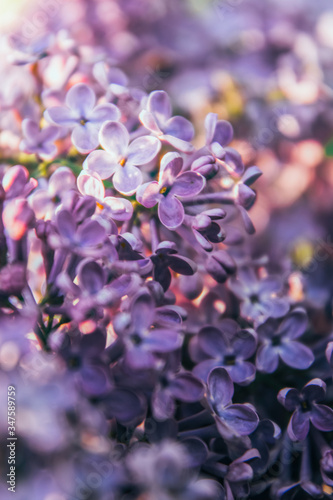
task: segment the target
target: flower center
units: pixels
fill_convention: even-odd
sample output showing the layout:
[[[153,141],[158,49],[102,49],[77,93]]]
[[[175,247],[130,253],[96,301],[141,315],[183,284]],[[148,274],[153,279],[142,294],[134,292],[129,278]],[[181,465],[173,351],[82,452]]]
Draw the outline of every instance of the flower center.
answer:
[[[80,125],[84,126],[87,122],[88,121],[84,118],[83,117],[80,121]]]
[[[236,363],[235,362],[236,359],[234,354],[229,354],[225,356],[224,361],[227,366],[232,366]]]
[[[101,203],[97,202],[96,203],[97,207],[102,210],[103,208],[104,210],[104,207]]]
[[[126,158],[122,158],[119,163],[123,168],[126,162]]]

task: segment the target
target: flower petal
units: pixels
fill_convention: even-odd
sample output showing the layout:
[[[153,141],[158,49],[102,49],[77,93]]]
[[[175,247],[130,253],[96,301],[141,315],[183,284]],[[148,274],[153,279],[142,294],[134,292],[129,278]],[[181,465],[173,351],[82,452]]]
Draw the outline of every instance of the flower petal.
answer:
[[[309,420],[310,416],[310,412],[303,412],[299,409],[296,409],[292,415],[287,428],[288,434],[291,440],[296,441],[303,441],[307,437],[309,430],[310,425]]]
[[[154,117],[153,113],[150,112],[146,110],[142,110],[139,115],[139,118],[144,127],[151,131],[152,132],[158,135],[161,135],[162,133]]]
[[[108,122],[104,123],[99,132],[99,141],[104,150],[110,153],[115,158],[119,161],[126,156],[128,146],[129,142],[129,134],[125,126],[120,123],[113,121]]]
[[[103,150],[95,150],[90,153],[85,160],[83,164],[83,168],[90,171],[95,172],[103,179],[107,179],[112,176],[119,165],[117,161],[116,155],[113,155]]]
[[[110,103],[102,104],[95,107],[92,111],[88,116],[89,121],[93,123],[98,124],[101,126],[104,122],[109,121],[118,121],[121,116],[120,110],[114,104]]]
[[[124,164],[126,165],[123,167],[119,166],[116,170],[113,177],[113,184],[115,189],[121,193],[126,195],[130,195],[134,194],[142,182],[142,173],[136,166]]]
[[[204,388],[202,382],[191,374],[189,373],[181,373],[169,384],[169,388],[174,398],[184,402],[194,402],[199,401],[202,397],[204,393]]]
[[[159,151],[161,147],[161,143],[156,137],[150,136],[144,136],[136,139],[130,144],[128,149],[127,156],[127,162],[131,164],[138,165],[143,165],[149,162],[155,158]]]
[[[281,358],[287,365],[297,369],[306,369],[310,367],[314,360],[314,355],[310,348],[297,341],[289,341],[285,340],[279,347],[279,353]]]
[[[121,221],[128,220],[132,217],[133,211],[133,207],[132,203],[128,200],[122,198],[112,197],[105,197],[103,201],[104,208],[110,211],[111,218]]]
[[[279,358],[277,350],[269,344],[264,344],[259,347],[257,351],[256,362],[256,366],[258,370],[267,373],[273,373],[277,369],[279,362]]]
[[[300,395],[299,391],[293,388],[285,388],[281,390],[280,390],[277,396],[279,403],[283,405],[288,411],[294,411],[299,404],[300,402]]]
[[[215,131],[215,128],[217,123],[218,115],[215,113],[208,113],[206,116],[204,124],[205,125],[206,133],[206,145],[210,145],[212,143]]]
[[[96,97],[94,91],[87,85],[83,83],[78,83],[71,88],[67,93],[66,98],[66,105],[72,110],[80,115],[80,118],[86,118],[94,106],[96,101]]]
[[[98,129],[91,123],[88,122],[84,125],[79,125],[75,126],[72,132],[71,139],[73,144],[77,149],[80,153],[84,154],[88,153],[97,147],[99,143],[98,134]]]
[[[299,338],[305,331],[308,325],[307,312],[302,308],[296,308],[288,314],[288,315],[282,322],[280,326],[278,331],[279,335],[287,337],[292,340]]]
[[[223,368],[214,368],[209,374],[207,383],[208,385],[210,400],[213,405],[213,409],[219,414],[223,409],[232,399],[234,389],[232,381],[227,371]]]
[[[78,243],[82,247],[94,247],[102,243],[106,236],[106,231],[104,227],[95,220],[89,219],[81,224],[78,228],[76,235]]]
[[[184,219],[185,214],[184,209],[182,203],[178,199],[173,196],[169,194],[168,196],[162,198],[159,204],[158,209],[158,215],[161,222],[169,229],[175,229],[181,225]]]
[[[161,195],[159,193],[160,189],[160,185],[157,181],[153,181],[144,184],[139,187],[136,194],[137,201],[147,208],[150,208],[156,205],[156,204],[160,199]]]
[[[205,185],[205,178],[201,174],[194,172],[186,172],[179,175],[175,181],[171,191],[175,195],[183,197],[190,197],[199,194]]]
[[[162,91],[154,91],[150,93],[147,104],[148,111],[152,112],[156,118],[159,125],[164,124],[166,120],[168,120],[171,116],[172,111],[171,106],[170,99],[166,92]]]
[[[203,352],[213,358],[219,357],[220,359],[224,355],[228,348],[228,340],[226,336],[222,331],[217,328],[213,326],[206,326],[199,331],[198,338],[198,345]]]
[[[311,413],[310,419],[314,426],[321,431],[328,432],[333,430],[333,410],[325,405],[318,404],[314,404]]]
[[[135,329],[138,333],[144,333],[151,325],[154,319],[155,312],[154,309],[154,304],[151,296],[146,293],[142,293],[136,298],[132,304],[131,308],[132,324]]]
[[[79,116],[75,112],[64,106],[55,106],[46,109],[44,113],[45,119],[50,123],[55,124],[59,126],[73,128],[78,124],[79,120]]]
[[[251,407],[245,404],[232,404],[226,408],[220,413],[216,423],[219,431],[226,439],[239,436],[246,436],[252,433],[257,428],[259,421],[258,415],[256,413]]]
[[[215,131],[213,137],[212,142],[218,142],[221,146],[225,146],[231,142],[233,138],[233,128],[231,124],[227,121],[223,120],[219,120],[216,124]]]
[[[324,400],[326,392],[326,385],[324,381],[318,378],[315,378],[306,384],[301,391],[305,398],[310,401],[319,401]]]
[[[105,193],[105,189],[102,181],[100,177],[97,173],[83,170],[80,173],[77,179],[77,185],[79,190],[81,194],[91,196],[99,200],[103,200]]]
[[[194,135],[194,128],[191,122],[185,118],[181,116],[174,116],[168,120],[165,124],[163,131],[165,134],[173,136],[187,142],[191,141]]]

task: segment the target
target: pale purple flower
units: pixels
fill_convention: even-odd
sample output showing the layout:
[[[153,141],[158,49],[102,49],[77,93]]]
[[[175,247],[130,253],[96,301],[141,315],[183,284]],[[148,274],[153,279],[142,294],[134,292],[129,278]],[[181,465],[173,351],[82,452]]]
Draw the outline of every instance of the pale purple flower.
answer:
[[[152,409],[154,417],[158,420],[165,420],[173,417],[176,409],[176,400],[188,403],[192,403],[200,400],[204,394],[204,387],[201,381],[189,372],[182,370],[178,357],[171,354],[167,360],[163,370],[158,373],[158,379],[152,395]]]
[[[158,204],[158,216],[163,225],[170,229],[175,229],[182,224],[185,216],[185,210],[179,198],[184,198],[193,197],[200,193],[205,185],[205,178],[200,174],[193,172],[181,172],[183,164],[183,158],[177,153],[168,153],[162,157],[160,168],[159,180],[143,184],[137,192],[137,200],[148,209]]]
[[[229,173],[240,175],[244,172],[244,165],[240,155],[237,151],[232,148],[226,147],[233,139],[233,129],[230,123],[224,120],[218,120],[217,114],[213,113],[208,113],[205,120],[206,136],[206,147],[217,163],[223,165]],[[193,169],[198,168],[198,164],[195,162]]]
[[[233,404],[232,399],[234,392],[233,383],[227,371],[223,368],[214,368],[210,373],[208,377],[208,388],[207,401],[214,415],[218,430],[224,439],[231,440],[242,436],[246,436],[250,434],[257,428],[259,421],[259,417],[250,404]]]
[[[48,244],[54,249],[63,249],[75,253],[84,257],[90,256],[95,257],[110,254],[110,247],[105,244],[106,238],[106,229],[98,222],[88,217],[82,224],[78,225],[73,215],[68,210],[64,209],[57,213],[55,221],[55,226],[48,236]]]
[[[60,350],[60,354],[65,360],[70,371],[74,373],[76,382],[83,391],[89,396],[99,396],[109,391],[111,387],[110,380],[110,372],[102,357],[106,342],[106,333],[100,329],[98,329],[93,332],[85,335],[81,337],[77,331],[75,335],[69,336],[65,336]]]
[[[48,160],[53,159],[57,152],[57,148],[54,142],[57,138],[59,133],[59,128],[54,125],[48,126],[41,129],[37,123],[31,119],[25,119],[22,123],[22,130],[24,138],[22,140],[20,144],[20,150],[30,154],[35,154],[44,160]]]
[[[45,188],[42,187],[33,193],[30,198],[31,205],[37,216],[42,218],[47,214],[53,214],[58,206],[60,205],[70,190],[76,190],[76,179],[72,171],[67,166],[63,166],[56,169],[50,177]],[[42,182],[40,186],[43,186]]]
[[[110,120],[118,120],[120,117],[120,112],[116,106],[110,103],[102,104],[96,106],[96,97],[94,91],[87,85],[82,83],[78,83],[71,88],[67,93],[66,98],[66,106],[58,106],[47,108],[44,114],[47,121],[58,126],[72,129],[72,133],[71,138],[74,145],[80,153],[88,153],[96,148],[99,143],[98,132],[104,122]]]
[[[288,425],[288,434],[291,440],[296,441],[301,441],[306,438],[310,429],[310,422],[320,431],[328,432],[333,430],[333,410],[327,406],[317,403],[325,399],[326,389],[326,383],[320,379],[316,378],[307,383],[300,392],[296,389],[292,388],[286,388],[281,390],[278,394],[278,401],[289,411],[294,411]]]
[[[133,300],[129,314],[124,313],[115,318],[114,324],[114,328],[116,332],[125,345],[125,350],[124,361],[131,369],[135,370],[150,369],[155,367],[158,354],[166,353],[174,351],[178,349],[182,342],[182,337],[177,329],[173,329],[152,328],[155,315],[155,307],[152,297],[146,293],[141,293]]]
[[[99,135],[99,141],[104,150],[97,150],[92,152],[86,159],[83,165],[84,169],[98,173],[101,179],[107,179],[111,177],[115,189],[123,194],[129,195],[133,194],[142,183],[142,173],[137,167],[148,163],[154,159],[158,153],[161,147],[160,143],[155,137],[149,136],[142,136],[130,142],[130,136],[125,126],[120,123],[113,121],[109,121],[102,126]]]
[[[255,367],[252,362],[247,361],[255,352],[257,343],[255,332],[249,330],[241,329],[235,321],[231,320],[220,321],[220,328],[210,325],[203,327],[200,331],[197,337],[192,340],[196,342],[196,347],[200,352],[200,361],[194,368],[193,373],[197,376],[206,381],[209,373],[214,367],[222,367],[226,369],[233,382],[244,385],[251,383],[255,377]]]
[[[241,300],[241,304],[240,308],[242,316],[253,320],[257,322],[261,323],[270,317],[276,318],[284,316],[289,311],[289,303],[287,298],[278,296],[282,289],[282,282],[278,277],[269,276],[259,279],[256,274],[253,268],[247,267],[238,268],[238,277],[229,279],[229,287],[234,294]]]
[[[180,151],[188,153],[193,151],[193,147],[190,143],[194,135],[194,129],[191,123],[183,117],[179,116],[172,116],[172,111],[170,99],[166,92],[162,91],[152,91],[147,100],[146,108],[140,112],[139,116],[142,124],[162,141],[166,142]]]
[[[258,327],[257,331],[261,344],[257,350],[256,365],[258,370],[268,373],[272,373],[277,369],[279,362],[279,357],[287,365],[297,369],[307,369],[314,362],[314,356],[312,350],[297,340],[305,332],[308,322],[305,310],[301,308],[297,308],[292,311],[281,321],[271,318]]]
[[[5,173],[2,179],[2,187],[4,191],[6,201],[17,197],[24,198],[28,196],[31,192],[38,184],[37,180],[29,177],[29,172],[24,166],[20,165],[16,165],[9,168]]]
[[[90,171],[82,170],[77,179],[77,186],[81,194],[95,198],[98,207],[113,219],[123,221],[131,218],[133,213],[133,208],[132,203],[128,200],[121,198],[110,196],[105,196],[105,188],[101,178],[98,173]]]

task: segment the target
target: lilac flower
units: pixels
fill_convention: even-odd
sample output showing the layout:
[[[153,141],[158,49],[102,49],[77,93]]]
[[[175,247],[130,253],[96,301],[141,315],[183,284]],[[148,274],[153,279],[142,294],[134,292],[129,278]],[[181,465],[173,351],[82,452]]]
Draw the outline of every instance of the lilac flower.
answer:
[[[127,365],[134,370],[150,369],[156,365],[158,353],[166,353],[174,351],[180,347],[182,341],[181,336],[177,330],[152,328],[155,313],[153,300],[150,295],[144,293],[139,295],[133,300],[129,314],[121,314],[115,318],[114,328],[119,337],[124,343],[126,351],[124,356],[124,360]]]
[[[191,152],[194,148],[190,143],[194,135],[194,129],[191,123],[183,117],[179,116],[172,117],[172,112],[170,100],[165,91],[154,91],[149,95],[145,109],[141,111],[139,117],[143,125],[161,140],[166,142],[180,151],[187,153]]]
[[[277,369],[279,362],[279,357],[287,365],[297,369],[307,369],[314,362],[314,356],[311,350],[307,346],[296,340],[303,335],[307,327],[307,316],[305,310],[301,308],[297,308],[292,311],[281,321],[270,318],[263,324],[259,326],[257,330],[261,343],[257,351],[256,364],[258,370],[268,373],[272,373]]]
[[[249,330],[241,330],[236,322],[229,320],[225,320],[226,326],[226,331],[224,331],[224,321],[220,323],[221,329],[211,325],[203,327],[195,339],[197,347],[201,354],[200,359],[205,358],[196,365],[193,371],[194,374],[203,380],[207,380],[208,375],[211,370],[216,367],[221,367],[225,368],[233,382],[244,385],[247,385],[253,381],[255,377],[255,366],[250,362],[246,360],[252,356],[256,349],[256,337],[254,332]]]
[[[17,241],[22,239],[33,226],[35,219],[34,214],[32,210],[29,206],[27,200],[18,198],[8,201],[3,211],[2,218],[4,227],[6,231],[10,238]]]
[[[249,462],[250,462],[261,457],[257,449],[250,449],[234,460],[228,465],[224,480],[224,485],[226,493],[226,500],[232,500],[240,498],[247,498],[250,493],[250,482],[253,478],[254,474],[253,469]]]
[[[59,128],[56,126],[51,125],[40,130],[38,125],[33,119],[25,119],[22,123],[22,129],[24,137],[20,144],[20,149],[26,153],[37,155],[44,160],[50,160],[57,154],[57,148],[53,141],[58,138]]]
[[[106,91],[109,90],[116,96],[120,96],[127,92],[128,79],[124,72],[118,68],[114,67],[110,67],[102,61],[95,63],[93,70],[93,74],[95,78]]]
[[[88,153],[97,147],[99,143],[98,134],[99,130],[104,122],[110,120],[117,120],[121,117],[118,109],[115,105],[108,103],[95,106],[96,97],[92,89],[86,84],[80,83],[73,86],[68,92],[66,96],[66,106],[57,106],[49,108],[45,111],[44,115],[47,121],[56,125],[72,129],[72,141],[74,145],[80,153]]]
[[[54,230],[49,234],[48,239],[49,245],[55,249],[63,249],[85,257],[89,256],[94,257],[110,254],[110,247],[105,244],[106,236],[106,232],[103,226],[96,221],[88,218],[82,224],[78,225],[74,217],[69,211],[64,209],[58,212],[56,217]]]
[[[216,421],[217,428],[223,438],[228,440],[243,436],[249,435],[257,428],[259,420],[258,416],[252,407],[247,404],[232,404],[232,399],[234,390],[232,381],[227,371],[223,368],[214,368],[210,373],[208,377],[208,390],[207,399],[208,403],[211,408]]]
[[[30,199],[32,207],[36,215],[41,218],[49,214],[53,215],[57,206],[59,206],[71,189],[76,189],[76,180],[72,171],[67,167],[63,166],[56,169],[50,177],[46,186],[46,188],[41,187],[40,189],[35,190]],[[43,186],[42,182],[40,186]]]
[[[7,170],[4,175],[2,181],[2,187],[4,191],[5,199],[6,201],[17,197],[24,198],[28,196],[38,183],[35,178],[29,178],[29,172],[24,166],[20,165],[15,165]]]
[[[321,473],[324,483],[330,486],[333,486],[333,450],[327,447],[327,448],[322,457],[320,461],[320,467]]]
[[[225,167],[229,173],[240,175],[244,172],[244,166],[240,154],[232,148],[226,147],[232,140],[233,136],[233,129],[230,123],[226,121],[217,119],[217,114],[213,113],[208,113],[205,120],[206,136],[206,147],[209,151],[215,160],[217,162]],[[195,164],[193,169],[197,168],[197,164]]]
[[[121,198],[110,196],[105,196],[105,188],[101,178],[97,173],[83,170],[85,171],[81,171],[77,179],[77,186],[79,190],[83,195],[90,196],[96,199],[97,206],[108,215],[115,220],[127,220],[131,218],[133,213],[133,208],[132,203],[128,200]]]
[[[97,321],[103,317],[103,308],[114,304],[121,298],[114,283],[107,285],[107,279],[106,272],[98,263],[89,259],[85,259],[79,265],[76,270],[78,278],[78,285],[72,282],[68,274],[64,273],[59,274],[56,280],[56,285],[66,294],[67,300],[72,296],[73,302],[66,309],[67,315],[79,323],[88,317],[91,321],[95,320],[97,327]],[[125,288],[122,292],[127,293]]]
[[[276,295],[281,292],[282,284],[278,278],[268,276],[262,279],[258,279],[253,269],[248,267],[243,267],[238,270],[238,277],[229,279],[229,287],[234,294],[242,301],[240,309],[242,315],[246,318],[250,318],[257,322],[261,323],[266,319],[270,317],[276,318],[284,316],[289,311],[289,304],[287,298]]]
[[[188,258],[178,255],[175,243],[167,241],[164,241],[159,244],[154,253],[150,258],[154,265],[154,272],[153,276],[156,281],[160,283],[165,291],[169,288],[172,277],[169,268],[175,272],[182,275],[191,276],[196,272],[197,268],[196,264]]]
[[[103,180],[112,177],[113,184],[116,190],[124,194],[129,195],[133,194],[142,183],[142,173],[137,167],[148,163],[154,159],[160,150],[160,143],[156,138],[149,136],[140,137],[134,140],[130,144],[130,136],[125,126],[114,121],[109,121],[102,126],[99,135],[99,141],[104,150],[93,151],[86,159],[83,165],[84,169],[98,173]]]
[[[278,401],[289,411],[293,411],[288,427],[288,434],[291,440],[296,441],[301,441],[305,439],[308,434],[310,427],[310,422],[319,430],[326,432],[333,430],[333,410],[327,406],[317,403],[325,398],[326,390],[326,385],[322,380],[317,378],[312,380],[306,384],[300,392],[293,388],[286,388],[281,390],[278,394]]]
[[[162,157],[160,169],[159,181],[153,181],[142,185],[137,193],[137,200],[148,209],[158,204],[158,215],[161,222],[169,229],[175,229],[180,226],[183,222],[185,215],[184,207],[178,197],[185,198],[196,196],[205,186],[205,178],[196,172],[187,172],[181,173],[183,160],[178,153],[168,153]]]
[[[106,335],[102,330],[98,329],[79,338],[79,332],[72,336],[72,341],[66,336],[60,349],[60,353],[67,363],[69,370],[73,370],[76,381],[81,389],[89,396],[99,396],[107,392],[111,388],[110,381],[110,374],[108,368],[102,359],[102,354],[104,350],[106,341]]]
[[[201,381],[190,373],[182,370],[180,364],[173,360],[171,355],[171,359],[167,360],[165,367],[158,375],[158,381],[154,389],[152,396],[152,409],[154,417],[158,420],[165,420],[173,417],[176,409],[176,399],[183,402],[192,403],[200,400],[204,394],[204,387]]]
[[[224,497],[220,486],[217,482],[207,479],[197,479],[193,465],[194,460],[189,454],[185,446],[175,441],[165,440],[159,443],[149,446],[141,444],[128,456],[127,463],[130,472],[135,482],[139,487],[142,493],[140,496],[150,499],[176,500],[222,500]]]

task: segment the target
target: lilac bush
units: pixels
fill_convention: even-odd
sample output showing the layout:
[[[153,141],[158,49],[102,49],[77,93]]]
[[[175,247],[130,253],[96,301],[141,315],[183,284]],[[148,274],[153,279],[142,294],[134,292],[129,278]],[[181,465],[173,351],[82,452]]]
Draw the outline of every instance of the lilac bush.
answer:
[[[216,2],[196,15],[185,2],[118,1],[74,1],[58,6],[36,39],[22,41],[23,32],[6,38],[0,70],[6,83],[0,91],[1,123],[0,202],[0,407],[6,408],[8,385],[17,388],[17,436],[16,491],[18,500],[239,500],[331,498],[333,490],[333,450],[332,223],[332,147],[326,129],[333,116],[321,106],[331,95],[327,48],[332,41],[327,32],[327,3],[307,9],[272,0],[260,7],[258,2]],[[261,148],[250,142],[254,127],[267,131],[273,101],[286,102],[282,116],[289,116],[288,126],[278,120],[272,139]],[[301,41],[310,55],[317,79],[309,81]],[[0,436],[5,443],[8,436],[7,414],[0,412]],[[9,497],[5,473],[0,480],[0,498]],[[3,446],[0,463],[7,464],[8,453]],[[221,14],[226,35],[220,39]],[[295,88],[297,77],[301,83],[298,98]],[[211,16],[219,18],[218,34]],[[245,40],[237,38],[240,23]],[[68,20],[76,12],[75,27]],[[276,8],[276,19],[268,14]],[[311,30],[316,19],[316,35]]]

